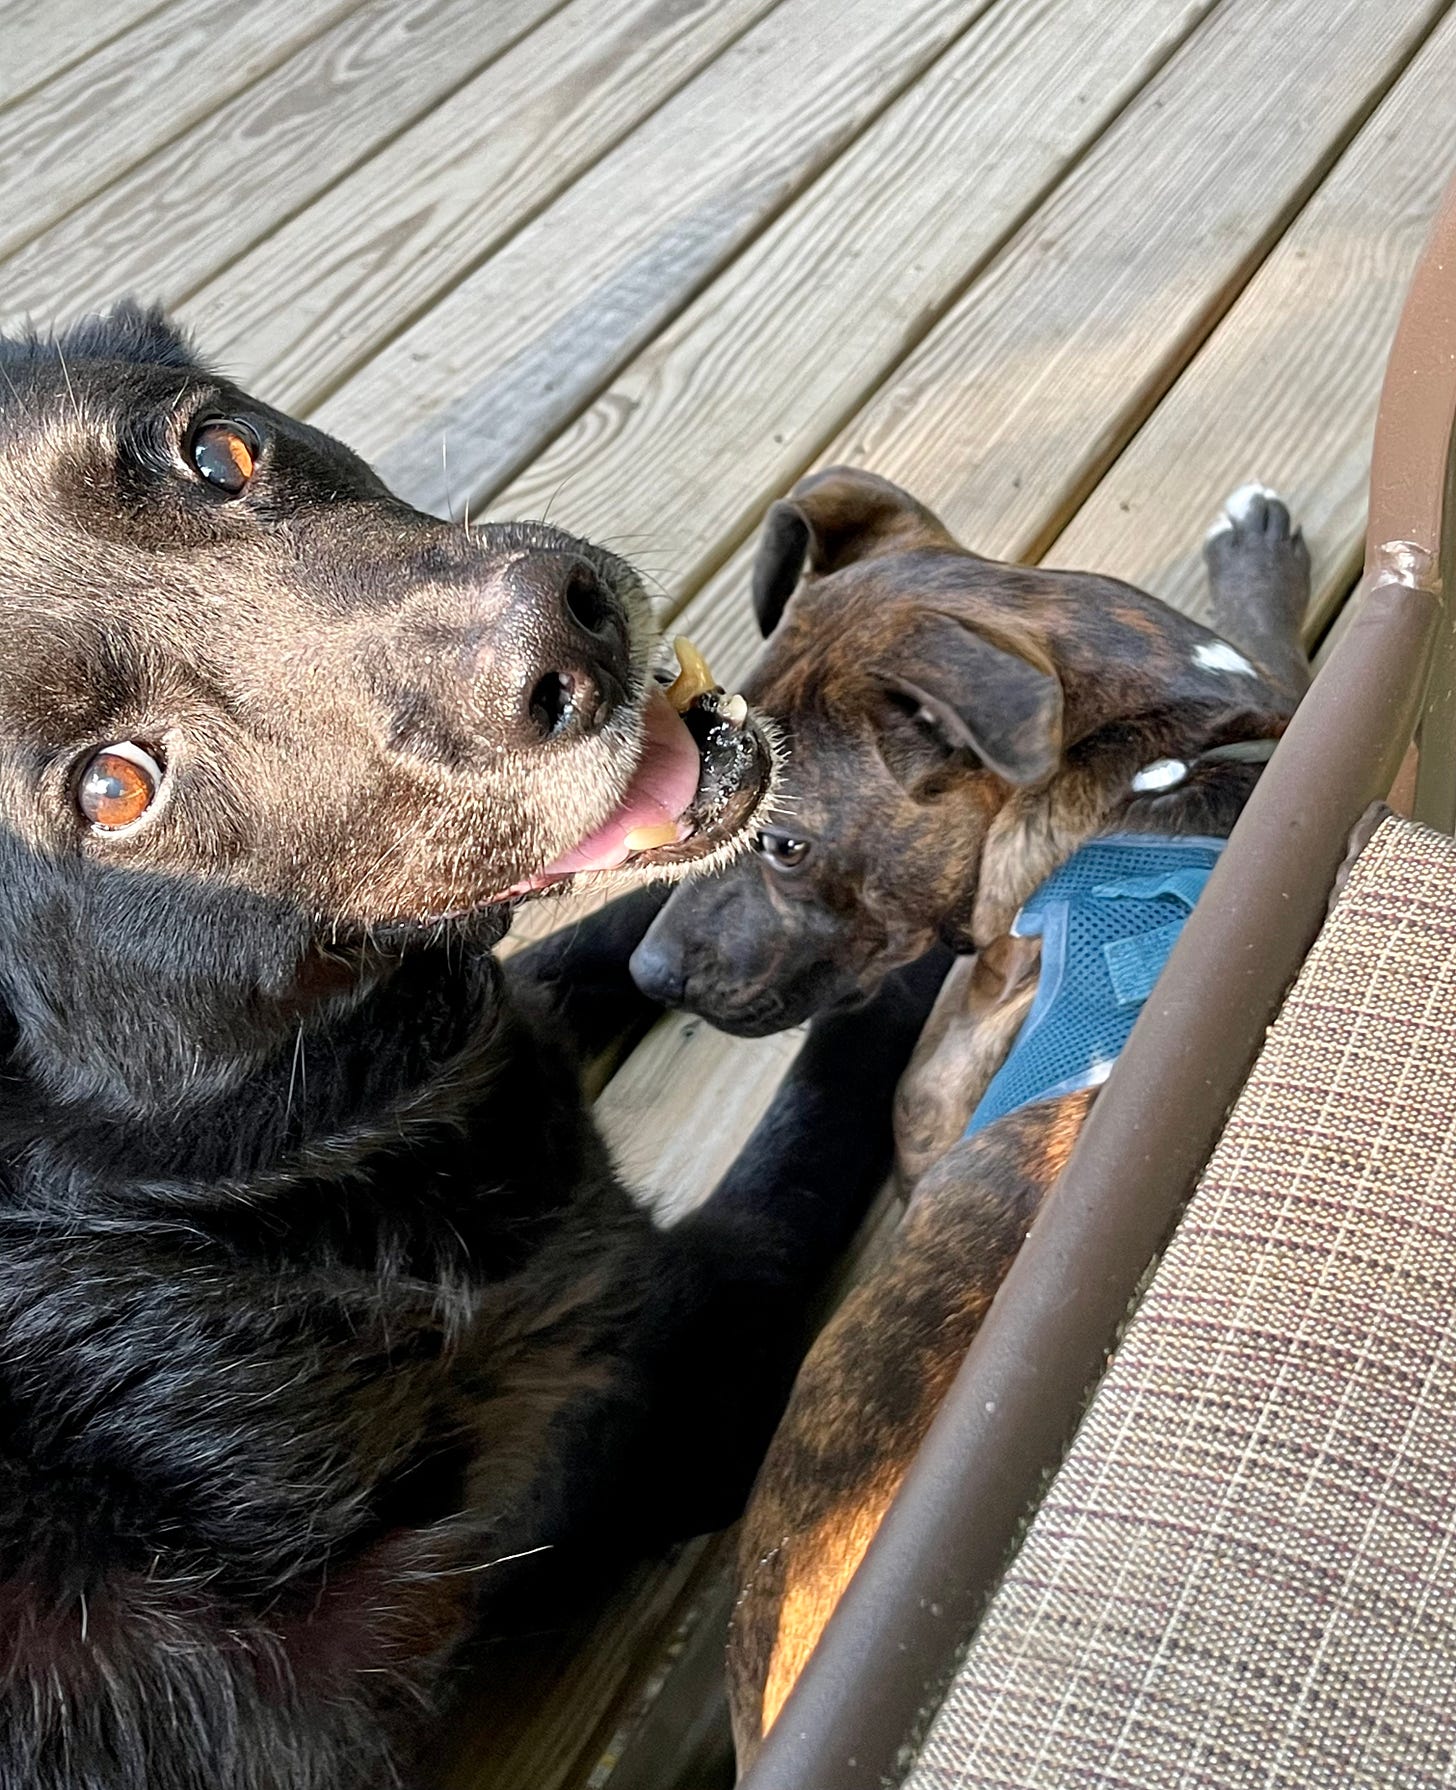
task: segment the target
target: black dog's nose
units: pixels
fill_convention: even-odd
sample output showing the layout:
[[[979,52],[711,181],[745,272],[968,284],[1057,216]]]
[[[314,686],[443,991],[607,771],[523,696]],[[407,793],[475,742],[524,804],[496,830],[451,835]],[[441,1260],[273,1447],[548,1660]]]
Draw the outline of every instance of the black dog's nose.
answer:
[[[630,973],[639,990],[650,999],[669,1007],[681,1007],[685,995],[687,978],[682,954],[670,937],[661,937],[655,924],[637,946],[629,961]]]
[[[595,569],[578,556],[551,553],[526,556],[510,569],[510,604],[501,633],[477,661],[478,692],[495,744],[518,749],[598,732],[627,697],[630,661],[627,622],[620,602]]]

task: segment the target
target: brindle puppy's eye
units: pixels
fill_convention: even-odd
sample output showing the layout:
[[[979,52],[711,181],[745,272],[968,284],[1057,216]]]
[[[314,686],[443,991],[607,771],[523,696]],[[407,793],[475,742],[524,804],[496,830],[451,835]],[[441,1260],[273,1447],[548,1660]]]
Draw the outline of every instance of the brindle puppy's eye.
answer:
[[[786,872],[799,868],[811,850],[811,842],[783,833],[765,831],[759,833],[755,842],[756,848],[776,871]]]
[[[77,790],[77,803],[82,813],[96,830],[108,832],[124,829],[142,818],[155,801],[163,780],[164,770],[152,753],[132,742],[117,742],[96,753],[85,766]]]
[[[244,489],[254,473],[257,453],[257,442],[237,424],[211,421],[198,429],[191,441],[191,456],[201,476],[208,482],[231,495],[236,495]]]

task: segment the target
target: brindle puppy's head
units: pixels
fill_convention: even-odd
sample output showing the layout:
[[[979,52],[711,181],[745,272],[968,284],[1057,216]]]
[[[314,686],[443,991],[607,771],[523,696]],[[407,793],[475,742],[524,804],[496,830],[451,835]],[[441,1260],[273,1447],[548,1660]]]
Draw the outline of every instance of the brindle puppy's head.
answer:
[[[742,1035],[769,1033],[871,994],[885,975],[944,939],[962,948],[1002,932],[1023,899],[1081,840],[1108,823],[1157,827],[1160,797],[1131,798],[1131,777],[1159,757],[1281,731],[1290,708],[1229,645],[1154,599],[1109,578],[1000,565],[964,551],[929,511],[885,479],[836,467],[807,479],[769,512],[754,571],[754,609],[768,644],[743,691],[780,729],[787,751],[778,807],[753,856],[672,896],[633,960],[643,990]],[[1183,787],[1177,831],[1197,824],[1197,791]]]
[[[713,711],[678,717],[653,678],[655,642],[638,578],[622,560],[556,529],[528,523],[468,531],[410,510],[341,444],[262,405],[202,366],[160,316],[126,306],[55,341],[0,342],[0,1035],[52,1095],[105,1110],[155,1110],[266,1055],[321,1003],[351,1000],[422,940],[500,937],[513,900],[587,876],[634,880],[718,855],[740,836],[769,779],[769,753],[751,720],[733,728]]]

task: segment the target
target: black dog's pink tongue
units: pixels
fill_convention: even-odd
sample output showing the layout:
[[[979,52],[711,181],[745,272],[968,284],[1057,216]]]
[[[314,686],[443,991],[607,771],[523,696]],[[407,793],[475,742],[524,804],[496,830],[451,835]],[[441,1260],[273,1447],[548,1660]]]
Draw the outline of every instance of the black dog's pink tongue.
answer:
[[[700,752],[685,724],[660,690],[653,688],[644,716],[645,736],[642,756],[621,806],[601,827],[539,872],[533,882],[579,872],[609,870],[622,864],[632,853],[670,843],[681,836],[680,820],[694,801],[701,773]]]

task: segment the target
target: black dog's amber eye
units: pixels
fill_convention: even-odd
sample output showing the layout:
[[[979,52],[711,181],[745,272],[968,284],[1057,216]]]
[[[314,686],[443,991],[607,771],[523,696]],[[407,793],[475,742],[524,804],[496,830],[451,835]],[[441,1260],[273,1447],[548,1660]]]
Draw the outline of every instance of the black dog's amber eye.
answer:
[[[811,851],[811,842],[784,833],[762,832],[757,835],[756,848],[776,870],[790,870],[798,867]]]
[[[219,422],[206,424],[197,431],[192,440],[191,451],[194,463],[205,480],[230,494],[240,493],[254,474],[256,460],[256,444],[235,425]]]
[[[77,791],[77,802],[83,815],[97,830],[112,831],[130,826],[145,814],[156,798],[163,779],[163,768],[149,752],[132,742],[118,742],[96,753],[85,766]]]

